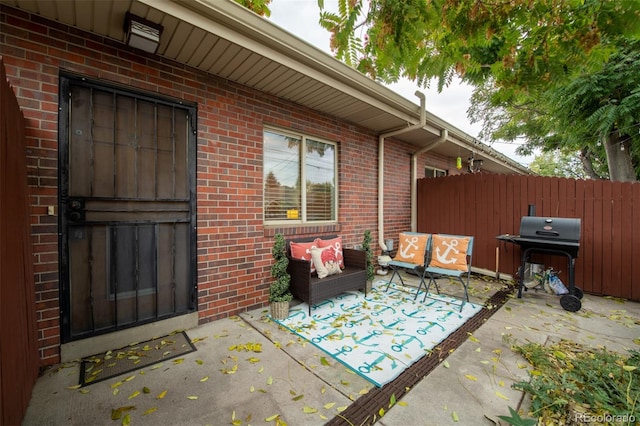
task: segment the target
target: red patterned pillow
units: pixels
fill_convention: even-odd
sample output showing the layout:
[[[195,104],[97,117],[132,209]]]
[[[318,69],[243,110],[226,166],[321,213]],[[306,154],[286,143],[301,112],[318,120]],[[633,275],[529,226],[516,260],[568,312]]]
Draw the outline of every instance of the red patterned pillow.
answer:
[[[323,248],[314,248],[311,250],[313,261],[320,279],[324,278],[327,276],[342,273],[340,267],[337,262],[334,252],[330,246]]]
[[[301,243],[290,241],[291,255],[293,258],[305,260],[311,262],[311,273],[315,273],[316,269],[312,260],[311,251],[312,248],[317,248],[318,246],[316,240],[312,242],[303,242]]]
[[[330,247],[334,254],[341,269],[345,268],[344,262],[343,251],[342,237],[337,237],[329,240],[316,239],[319,248],[323,248]]]

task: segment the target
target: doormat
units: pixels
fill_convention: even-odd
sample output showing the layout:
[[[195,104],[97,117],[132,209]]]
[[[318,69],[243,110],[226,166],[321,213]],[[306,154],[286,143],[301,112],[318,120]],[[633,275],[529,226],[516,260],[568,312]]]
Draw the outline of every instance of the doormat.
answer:
[[[98,354],[82,359],[80,371],[80,383],[82,387],[149,366],[161,365],[163,361],[170,360],[197,350],[187,335],[184,331],[178,331],[168,335],[143,342],[131,344],[125,347]]]
[[[386,292],[387,281],[380,280],[373,283],[373,289],[365,296],[360,292],[347,292],[313,306],[309,316],[307,304],[303,303],[290,310],[289,318],[277,322],[310,342],[378,387],[383,386],[394,379],[445,339],[481,310],[481,306],[466,302],[461,312],[459,300],[432,294],[426,302],[414,301],[415,291],[410,292],[392,283]]]

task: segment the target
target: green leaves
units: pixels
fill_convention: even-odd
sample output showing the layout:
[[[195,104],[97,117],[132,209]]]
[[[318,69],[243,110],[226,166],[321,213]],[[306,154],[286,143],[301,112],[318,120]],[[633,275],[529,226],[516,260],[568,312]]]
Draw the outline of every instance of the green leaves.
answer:
[[[511,407],[509,409],[511,416],[506,416],[502,415],[498,417],[506,422],[511,425],[518,426],[534,426],[538,424],[538,421],[533,419],[523,419],[518,412]]]
[[[512,387],[532,394],[531,412],[545,420],[545,424],[565,422],[567,413],[576,412],[592,415],[604,412],[614,416],[632,412],[640,394],[640,352],[631,350],[628,358],[602,348],[589,348],[567,340],[563,340],[556,344],[545,346],[533,343],[517,346],[513,346],[513,350],[525,357],[532,365],[534,369],[530,371],[530,380],[516,383]]]
[[[290,276],[287,272],[288,260],[286,256],[286,249],[284,237],[281,233],[277,233],[274,238],[274,244],[272,248],[272,254],[275,261],[271,268],[271,274],[274,279],[269,288],[269,302],[280,302],[291,301],[293,297],[289,290]]]

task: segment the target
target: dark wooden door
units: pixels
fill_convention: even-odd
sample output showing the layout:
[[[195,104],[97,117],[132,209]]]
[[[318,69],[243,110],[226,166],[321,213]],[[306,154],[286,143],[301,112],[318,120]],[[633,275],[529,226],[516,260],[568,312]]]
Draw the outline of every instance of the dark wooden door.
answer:
[[[60,155],[61,281],[64,301],[61,315],[64,341],[75,340],[190,312],[196,308],[195,261],[195,161],[194,108],[75,79],[63,77],[61,83],[61,138]]]

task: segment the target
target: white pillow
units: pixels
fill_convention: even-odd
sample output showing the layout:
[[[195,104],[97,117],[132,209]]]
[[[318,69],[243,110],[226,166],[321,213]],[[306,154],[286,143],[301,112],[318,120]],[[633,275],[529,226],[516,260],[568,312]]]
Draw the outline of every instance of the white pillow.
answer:
[[[331,246],[323,248],[317,248],[315,247],[311,248],[311,256],[319,278],[324,278],[330,275],[341,273],[342,271],[340,267],[334,251]]]

